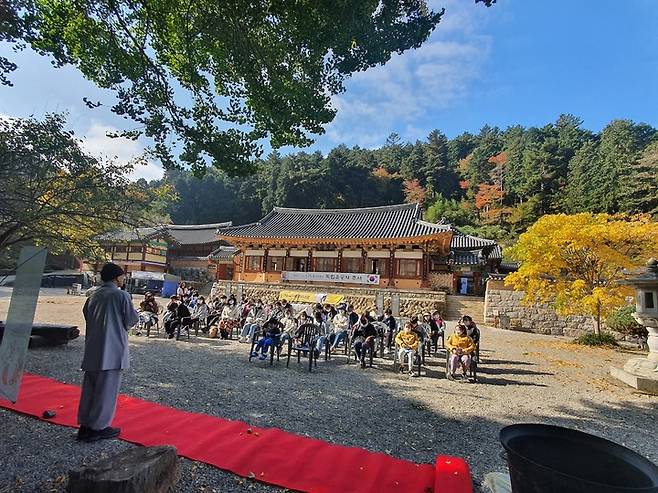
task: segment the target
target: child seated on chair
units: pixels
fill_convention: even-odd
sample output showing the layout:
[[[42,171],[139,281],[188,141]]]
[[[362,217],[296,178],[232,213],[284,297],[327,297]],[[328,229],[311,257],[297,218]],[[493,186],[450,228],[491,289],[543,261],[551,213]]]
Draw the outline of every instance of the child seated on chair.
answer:
[[[353,328],[352,335],[352,347],[361,364],[361,368],[366,368],[365,358],[368,351],[374,351],[375,338],[376,338],[378,334],[376,329],[369,320],[365,314],[362,315],[358,324]]]
[[[454,380],[456,377],[456,373],[459,365],[461,364],[464,379],[471,364],[471,356],[475,349],[475,344],[471,338],[466,334],[466,328],[463,324],[458,324],[454,333],[450,336],[446,342],[446,346],[449,352],[449,372],[448,379]]]
[[[395,343],[398,349],[398,356],[401,370],[404,366],[405,357],[408,357],[408,374],[414,376],[413,367],[414,358],[420,342],[418,335],[412,330],[412,325],[408,323],[404,326],[403,330],[398,333],[395,338]]]
[[[311,319],[304,310],[299,315],[298,321],[298,325],[295,331],[293,338],[294,344],[298,345],[302,343],[301,338],[301,330],[302,326],[313,323]]]
[[[281,323],[274,315],[263,325],[263,336],[256,345],[252,353],[252,357],[258,357],[258,359],[262,360],[266,359],[270,347],[275,345],[275,341],[278,341],[281,331]]]

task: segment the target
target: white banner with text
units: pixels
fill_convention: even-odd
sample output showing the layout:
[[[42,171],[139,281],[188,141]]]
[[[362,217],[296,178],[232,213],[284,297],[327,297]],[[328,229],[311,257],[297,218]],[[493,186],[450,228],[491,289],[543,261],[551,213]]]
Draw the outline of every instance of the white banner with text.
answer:
[[[281,276],[282,280],[289,281],[304,281],[321,282],[344,283],[378,285],[380,282],[380,276],[375,274],[353,273],[325,272],[304,272],[282,271]]]

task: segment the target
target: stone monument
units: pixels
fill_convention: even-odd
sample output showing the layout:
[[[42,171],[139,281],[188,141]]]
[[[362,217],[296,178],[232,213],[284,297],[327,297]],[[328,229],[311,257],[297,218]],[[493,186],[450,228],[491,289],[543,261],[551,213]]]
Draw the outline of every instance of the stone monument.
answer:
[[[646,358],[632,358],[624,365],[623,369],[612,367],[610,371],[612,376],[639,390],[658,395],[658,260],[652,258],[647,262],[646,271],[636,276],[630,277],[622,282],[636,288],[636,312],[634,316],[636,320],[647,328],[649,353]]]

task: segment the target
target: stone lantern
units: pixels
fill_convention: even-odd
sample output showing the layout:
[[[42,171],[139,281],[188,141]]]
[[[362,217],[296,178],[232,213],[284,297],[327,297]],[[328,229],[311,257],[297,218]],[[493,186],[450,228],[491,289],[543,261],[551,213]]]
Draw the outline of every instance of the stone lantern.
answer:
[[[658,260],[652,258],[647,263],[646,271],[636,276],[627,278],[623,283],[635,287],[636,291],[636,312],[634,316],[636,320],[647,328],[649,353],[646,358],[632,358],[625,364],[623,369],[611,368],[611,375],[636,388],[649,393],[658,394]]]

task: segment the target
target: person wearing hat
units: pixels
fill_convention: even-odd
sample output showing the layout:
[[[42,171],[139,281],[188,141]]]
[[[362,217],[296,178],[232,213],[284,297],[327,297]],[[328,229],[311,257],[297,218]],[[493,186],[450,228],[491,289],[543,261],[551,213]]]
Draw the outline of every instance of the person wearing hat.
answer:
[[[77,437],[78,440],[89,442],[117,437],[121,429],[111,427],[115,412],[122,371],[129,368],[128,331],[138,320],[138,314],[128,293],[120,289],[124,281],[124,271],[116,264],[106,263],[101,270],[101,279],[103,283],[87,300],[83,308],[86,327],[84,355],[81,368],[84,372],[82,388],[78,412],[78,422],[80,426]]]

